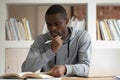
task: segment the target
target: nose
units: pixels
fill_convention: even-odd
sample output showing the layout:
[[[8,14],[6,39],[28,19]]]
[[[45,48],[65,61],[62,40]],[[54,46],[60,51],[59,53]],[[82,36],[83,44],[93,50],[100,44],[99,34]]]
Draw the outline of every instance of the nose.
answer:
[[[57,29],[55,25],[51,25],[50,30],[51,31],[55,31]]]

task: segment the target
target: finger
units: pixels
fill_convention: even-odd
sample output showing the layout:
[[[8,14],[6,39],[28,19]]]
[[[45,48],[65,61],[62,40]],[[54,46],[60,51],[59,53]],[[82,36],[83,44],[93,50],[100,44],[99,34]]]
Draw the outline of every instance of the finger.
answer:
[[[60,40],[61,38],[61,36],[57,36],[52,39],[56,40]]]
[[[55,65],[51,70],[48,71],[48,73],[52,73],[55,69]]]
[[[57,71],[53,70],[48,73],[48,74],[52,76],[55,76],[56,72]]]
[[[52,73],[53,71],[53,70],[52,68],[49,72],[48,70],[48,73]]]
[[[51,72],[50,75],[53,76],[57,77],[58,76],[57,71],[58,70],[55,70]]]

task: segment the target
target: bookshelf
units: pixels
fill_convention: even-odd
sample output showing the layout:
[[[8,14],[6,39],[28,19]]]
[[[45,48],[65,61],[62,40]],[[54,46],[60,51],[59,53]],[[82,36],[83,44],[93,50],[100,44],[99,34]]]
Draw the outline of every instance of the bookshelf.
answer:
[[[112,2],[107,2],[103,4],[104,3],[97,3],[96,6],[96,20],[102,21],[105,22],[103,20],[107,19],[107,21],[113,19],[112,21],[113,23],[113,20],[119,20],[120,18],[120,10],[119,12],[120,8],[120,3],[119,5],[120,2],[118,1],[114,1]],[[119,48],[120,40],[120,39],[118,40],[113,39],[111,40],[105,40],[101,39],[103,40],[98,40],[97,37],[99,35],[96,35],[96,40],[95,45],[97,45],[93,47],[97,47],[110,48]],[[118,33],[118,38],[120,38],[119,34]],[[114,27],[115,29],[115,26]]]
[[[114,40],[120,40],[120,22],[119,24],[120,16],[120,6],[118,5],[114,5],[106,4],[108,5],[104,5],[100,6],[102,5],[97,5],[97,24],[96,22],[97,29],[96,27],[97,31],[97,35],[95,36],[97,36],[97,40],[109,40],[107,41]],[[100,31],[100,36],[99,34]]]
[[[11,52],[12,53],[11,51],[13,50],[14,54],[16,51],[20,51],[21,49],[28,49],[24,51],[27,52],[34,40],[30,41],[10,41],[6,40],[5,31],[5,20],[8,19],[9,16],[8,5],[27,5],[31,6],[35,5],[35,6],[39,5],[52,4],[58,3],[56,4],[62,4],[64,5],[69,4],[74,5],[87,4],[87,12],[86,12],[87,17],[86,21],[87,19],[87,30],[89,33],[91,37],[92,41],[92,52],[97,54],[97,52],[95,50],[98,48],[100,48],[100,50],[107,48],[108,49],[114,49],[112,50],[117,49],[120,53],[120,48],[119,44],[120,46],[120,41],[107,41],[101,40],[103,41],[96,40],[96,25],[97,13],[96,15],[97,10],[97,6],[102,6],[107,5],[109,4],[110,6],[119,5],[120,1],[118,0],[105,0],[107,1],[103,0],[75,0],[77,1],[72,0],[68,1],[70,0],[50,0],[50,2],[47,0],[25,0],[27,1],[23,0],[19,0],[21,1],[15,0],[4,0],[0,1],[0,14],[1,12],[0,19],[1,25],[0,30],[1,34],[0,35],[0,52],[1,50],[0,57],[0,66],[1,64],[0,70],[0,74],[6,73],[5,68],[6,63],[5,65],[6,58],[5,58],[7,54],[7,53]],[[35,39],[36,35],[37,35],[41,34],[36,32],[40,32],[36,30],[43,30],[41,29],[42,28],[38,29],[36,27],[34,31],[32,31],[32,35],[35,35],[33,36]],[[35,23],[38,25],[40,25],[40,23]],[[16,50],[19,49],[20,49],[20,50]],[[12,15],[11,13],[10,15]]]

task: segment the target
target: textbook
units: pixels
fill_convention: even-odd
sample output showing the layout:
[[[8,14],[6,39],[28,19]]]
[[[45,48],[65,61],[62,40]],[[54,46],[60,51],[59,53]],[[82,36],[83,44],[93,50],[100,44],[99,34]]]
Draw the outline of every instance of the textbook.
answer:
[[[40,79],[44,78],[48,79],[46,78],[54,78],[54,77],[49,75],[46,73],[39,73],[27,72],[23,72],[21,73],[10,73],[2,75],[0,77],[7,78],[18,78],[22,79],[27,78],[40,78]]]

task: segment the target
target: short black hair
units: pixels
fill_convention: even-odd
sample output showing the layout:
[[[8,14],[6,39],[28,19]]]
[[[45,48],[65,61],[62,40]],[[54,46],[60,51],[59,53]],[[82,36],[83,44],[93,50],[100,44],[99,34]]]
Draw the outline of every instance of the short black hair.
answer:
[[[64,7],[60,5],[56,4],[57,5],[53,5],[49,7],[45,15],[46,16],[47,15],[51,15],[60,14],[62,18],[63,17],[65,19],[67,19],[67,13]]]

